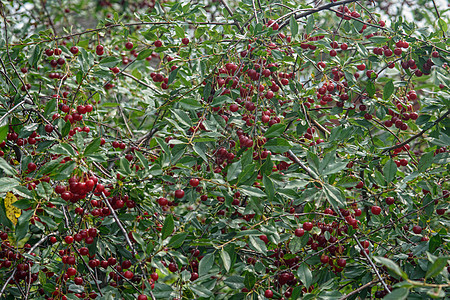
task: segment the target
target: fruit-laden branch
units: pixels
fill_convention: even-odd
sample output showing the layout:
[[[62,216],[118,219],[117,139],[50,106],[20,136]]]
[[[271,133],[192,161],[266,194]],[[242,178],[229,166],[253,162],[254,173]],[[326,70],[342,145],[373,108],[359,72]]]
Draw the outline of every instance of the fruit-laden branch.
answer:
[[[415,139],[421,136],[427,131],[432,128],[447,117],[450,113],[450,108],[447,112],[435,121],[432,126],[426,128],[422,130],[422,131],[403,142],[394,146],[388,148],[382,151],[382,153],[385,153],[392,150],[403,147],[404,146]]]
[[[41,244],[48,238],[51,236],[55,235],[55,233],[51,233],[49,234],[44,236],[35,244],[28,250],[26,254],[30,254]],[[7,286],[14,277],[17,270],[15,267],[12,273],[8,279],[5,282],[0,291],[0,299],[2,299],[2,295],[4,292]]]
[[[383,286],[388,293],[392,293],[391,292],[387,285],[381,276],[376,266],[368,254],[364,251],[362,251],[364,256],[365,256],[372,268],[381,282]],[[355,234],[352,234],[352,237],[357,243],[360,248],[360,249],[364,249],[364,248],[361,244],[358,238]],[[337,210],[342,219],[345,219],[342,214],[340,210]]]
[[[354,2],[359,1],[357,0],[345,0],[337,2],[333,2],[314,8],[313,8],[306,12],[294,15],[295,20],[296,19],[299,19],[303,17],[305,17],[314,13],[316,13],[323,10],[326,10],[332,7]],[[289,21],[285,21],[279,28],[279,30],[280,30],[289,24]]]
[[[130,247],[132,251],[133,255],[134,255],[137,253],[133,246],[131,241],[128,236],[127,232],[120,221],[115,211],[111,205],[103,192],[101,194],[103,199],[111,212],[112,215],[114,219],[124,235],[127,243]]]

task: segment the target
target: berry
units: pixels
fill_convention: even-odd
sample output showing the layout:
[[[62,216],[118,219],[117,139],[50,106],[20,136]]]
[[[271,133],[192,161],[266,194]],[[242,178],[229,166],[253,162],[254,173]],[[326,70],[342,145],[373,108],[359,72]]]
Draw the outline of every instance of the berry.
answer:
[[[162,42],[160,40],[156,40],[158,41],[154,41],[156,42],[154,43],[156,47],[162,47]]]
[[[199,179],[195,178],[191,178],[193,179],[190,179],[189,184],[193,187],[197,187],[199,184]]]
[[[371,210],[372,214],[377,215],[379,215],[381,212],[381,207],[377,206],[372,206]]]
[[[307,222],[303,223],[303,229],[307,231],[311,231],[313,227],[313,224],[310,222]]]
[[[301,237],[304,235],[304,229],[300,228],[297,228],[294,233],[296,235],[294,236]]]
[[[185,37],[185,38],[182,39],[182,42],[184,45],[188,45],[189,43],[189,39]]]
[[[183,198],[185,194],[185,193],[184,191],[179,189],[180,190],[176,190],[175,193],[175,197],[179,199]]]
[[[127,42],[125,45],[125,47],[126,49],[131,50],[133,47],[133,43],[131,42]]]
[[[272,299],[274,294],[273,291],[269,289],[265,291],[264,295],[265,297],[270,299],[271,297]]]
[[[422,230],[422,229],[419,225],[415,225],[413,228],[413,232],[416,234],[421,234]]]

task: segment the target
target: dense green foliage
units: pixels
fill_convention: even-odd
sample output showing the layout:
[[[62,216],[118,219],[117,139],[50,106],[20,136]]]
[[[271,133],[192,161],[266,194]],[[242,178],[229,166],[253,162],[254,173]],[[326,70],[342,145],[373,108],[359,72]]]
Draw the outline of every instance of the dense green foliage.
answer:
[[[445,297],[450,292],[449,274],[450,98],[448,9],[433,1],[412,1],[408,7],[393,1],[345,1],[308,3],[293,0],[147,1],[58,1],[1,1],[0,78],[0,299],[363,299],[421,299]]]

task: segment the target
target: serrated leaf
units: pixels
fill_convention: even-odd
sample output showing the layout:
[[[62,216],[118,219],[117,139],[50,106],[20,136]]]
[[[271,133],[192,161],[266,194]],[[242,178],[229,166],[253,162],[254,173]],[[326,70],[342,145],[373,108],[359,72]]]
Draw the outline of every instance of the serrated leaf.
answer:
[[[418,171],[421,172],[425,172],[432,164],[434,157],[434,152],[432,151],[427,153],[426,153],[421,157],[419,162],[418,165]]]
[[[315,16],[312,15],[308,16],[306,27],[306,34],[310,34],[314,28],[315,20],[314,21],[314,17]]]
[[[266,149],[275,153],[282,153],[286,152],[293,147],[291,145],[286,139],[280,138],[271,138],[265,145]]]
[[[272,201],[275,195],[275,192],[274,185],[271,179],[267,175],[263,174],[263,181],[264,189],[269,201]]]
[[[84,151],[84,156],[87,156],[95,152],[99,149],[101,143],[101,139],[98,137],[97,137],[87,146],[86,147]]]
[[[407,298],[409,294],[409,289],[405,288],[401,288],[393,290],[391,293],[390,293],[383,297],[384,300],[402,300],[407,299]]]
[[[394,91],[394,85],[392,80],[390,80],[385,84],[383,92],[383,98],[384,100],[388,100],[393,93]]]
[[[111,68],[117,66],[121,61],[118,57],[108,56],[109,57],[105,57],[100,60],[99,64],[104,66],[108,68]]]
[[[208,274],[214,263],[214,253],[209,253],[200,260],[199,267],[198,266],[199,273],[198,271],[199,276],[202,276]]]
[[[161,229],[162,235],[162,240],[164,240],[173,233],[174,228],[174,224],[173,215],[170,214],[166,216],[162,230]]]
[[[17,224],[15,230],[15,238],[17,242],[21,240],[27,235],[29,227],[29,221],[34,212],[33,210],[28,210],[30,211],[23,211],[21,216],[18,219]]]
[[[230,270],[231,266],[231,261],[230,256],[222,247],[221,253],[220,251],[220,256],[222,260],[223,264],[224,267],[227,272]]]
[[[9,176],[13,176],[17,174],[17,171],[10,165],[1,157],[0,158],[0,169],[3,170],[4,173]]]
[[[183,244],[185,239],[188,235],[188,233],[187,232],[184,232],[177,234],[172,237],[169,242],[167,246],[168,247],[178,248]]]
[[[284,131],[286,127],[287,126],[281,123],[278,123],[273,125],[265,132],[264,136],[267,138],[278,137],[284,132]]]
[[[447,265],[447,263],[449,259],[448,257],[440,257],[436,259],[436,260],[429,268],[426,273],[425,278],[432,278],[440,274]]]
[[[397,166],[393,160],[391,158],[385,165],[383,168],[383,173],[388,184],[394,180],[397,170]]]
[[[369,96],[369,97],[373,97],[376,91],[375,85],[373,81],[369,80],[367,83],[366,89]]]
[[[145,59],[146,58],[152,55],[153,51],[153,49],[146,49],[142,51],[138,54],[138,55],[136,59],[139,60]]]
[[[249,238],[251,248],[252,248],[256,251],[265,255],[267,254],[267,249],[266,245],[259,237],[251,236]]]
[[[377,262],[384,265],[385,266],[396,274],[400,276],[404,279],[407,279],[408,277],[406,273],[393,261],[389,259],[384,257],[377,256],[373,259]]]
[[[295,18],[293,13],[290,18],[290,24],[291,34],[293,38],[298,34],[298,30],[299,28],[298,23]]]
[[[5,139],[7,136],[7,132],[8,134],[9,126],[7,125],[5,125],[0,127],[0,143],[2,143]]]
[[[302,263],[299,267],[297,273],[302,283],[307,287],[311,286],[313,277],[312,278],[312,274],[308,267],[309,266],[305,263]]]
[[[250,196],[260,197],[264,197],[267,195],[259,189],[254,187],[248,186],[244,186],[240,188],[243,194]]]
[[[4,177],[2,178],[0,178],[0,193],[11,191],[11,189],[21,184],[20,183],[17,179],[14,178]]]
[[[231,164],[228,169],[227,176],[227,181],[231,181],[239,177],[238,176],[240,173],[241,175],[242,168],[240,160]]]
[[[332,206],[335,211],[340,208],[344,207],[345,199],[341,190],[329,184],[324,184],[323,186],[326,197],[329,202]]]
[[[168,83],[166,84],[170,85],[175,79],[177,75],[179,68],[174,69],[176,70],[171,71],[168,78]]]

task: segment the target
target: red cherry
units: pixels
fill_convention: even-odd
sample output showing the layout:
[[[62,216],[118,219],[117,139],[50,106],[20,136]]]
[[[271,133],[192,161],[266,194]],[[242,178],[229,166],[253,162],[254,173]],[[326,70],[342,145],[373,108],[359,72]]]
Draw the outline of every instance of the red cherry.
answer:
[[[137,300],[146,300],[149,298],[145,295],[142,294],[138,296]]]
[[[126,49],[131,50],[133,47],[133,43],[131,42],[127,42],[125,45],[125,47]]]
[[[154,43],[156,47],[161,47],[162,46],[162,42],[160,40],[156,40],[158,41],[154,41],[156,42]]]
[[[71,236],[66,236],[64,239],[67,244],[72,244],[74,240],[75,239]]]
[[[391,205],[395,202],[395,199],[392,197],[387,197],[385,200],[386,204]]]
[[[183,198],[185,194],[185,193],[184,191],[179,189],[180,190],[176,190],[175,193],[175,197],[179,199]]]
[[[266,298],[273,298],[274,293],[273,292],[273,291],[269,289],[267,290],[266,290],[264,294]]]
[[[74,46],[73,45],[70,49],[70,52],[74,55],[76,55],[79,51],[78,47]]]
[[[422,229],[419,225],[415,225],[413,228],[413,232],[416,234],[421,234],[422,230]]]
[[[303,229],[307,231],[311,231],[313,227],[313,224],[310,222],[307,222],[303,223]]]
[[[381,212],[381,207],[377,206],[372,206],[371,211],[374,215],[379,215]]]
[[[166,206],[168,204],[168,200],[166,198],[162,197],[158,199],[158,204],[161,206]]]
[[[37,167],[36,164],[32,163],[34,162],[29,162],[31,163],[28,163],[27,168],[28,166],[28,171],[31,172],[35,171]]]
[[[189,43],[189,39],[186,37],[182,39],[182,43],[185,45],[188,45]]]
[[[342,258],[341,258],[337,260],[337,264],[338,266],[343,268],[344,267],[346,266],[346,260]]]
[[[189,182],[192,187],[196,187],[198,186],[200,181],[198,180],[200,179],[195,178],[191,178]]]
[[[301,237],[304,235],[304,229],[300,228],[297,228],[294,233],[296,235],[294,236]]]

